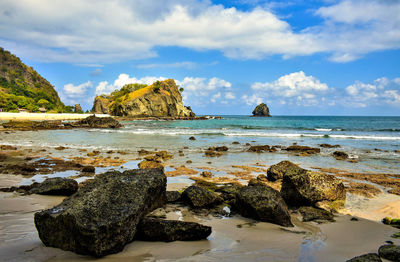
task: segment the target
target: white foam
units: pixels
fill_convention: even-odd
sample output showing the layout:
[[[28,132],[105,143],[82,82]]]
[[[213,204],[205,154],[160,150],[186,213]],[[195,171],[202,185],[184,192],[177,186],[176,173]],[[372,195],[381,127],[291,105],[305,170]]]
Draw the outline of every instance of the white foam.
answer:
[[[317,128],[314,130],[322,132],[328,132],[333,130],[331,129],[329,129],[325,128],[327,129],[323,128]]]

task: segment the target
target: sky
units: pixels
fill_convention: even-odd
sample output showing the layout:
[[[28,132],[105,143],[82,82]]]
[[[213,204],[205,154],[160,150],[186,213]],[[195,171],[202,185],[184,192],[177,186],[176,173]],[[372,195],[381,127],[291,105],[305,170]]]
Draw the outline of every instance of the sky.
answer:
[[[190,105],[196,114],[233,115],[248,115],[261,102],[267,103],[273,115],[400,115],[400,0],[306,0],[280,1],[248,0],[113,0],[1,0],[0,5],[0,46],[20,57],[22,61],[33,68],[55,86],[63,102],[68,105],[81,104],[84,110],[91,109],[95,95],[107,94],[129,83],[141,83],[150,84],[157,80],[172,78],[184,89],[182,94],[185,105]]]

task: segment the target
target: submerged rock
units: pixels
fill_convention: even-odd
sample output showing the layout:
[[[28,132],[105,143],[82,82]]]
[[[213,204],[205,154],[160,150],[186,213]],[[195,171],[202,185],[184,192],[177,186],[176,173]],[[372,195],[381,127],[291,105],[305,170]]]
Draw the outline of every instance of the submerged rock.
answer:
[[[271,117],[268,106],[264,103],[259,104],[252,112],[253,116],[270,117]]]
[[[381,258],[375,253],[369,253],[367,254],[363,254],[365,255],[358,256],[346,261],[347,262],[382,262]]]
[[[400,260],[400,246],[398,245],[384,245],[380,247],[378,251],[380,257],[393,261],[399,262]]]
[[[345,199],[345,189],[341,180],[335,178],[334,176],[323,173],[309,171],[302,169],[297,170],[295,169],[284,174],[282,182],[281,194],[287,204],[292,206],[315,205],[317,202],[326,200],[329,201],[333,201],[339,199]]]
[[[334,151],[336,152],[332,152],[334,153],[332,154],[335,159],[338,160],[345,160],[349,158],[349,155],[347,153],[340,151]]]
[[[114,253],[120,252],[126,244],[132,241],[136,232],[137,223],[150,211],[161,206],[165,203],[166,177],[162,170],[153,169],[151,170],[130,170],[122,173],[115,171],[102,174],[89,181],[75,194],[67,198],[60,204],[50,209],[35,213],[35,224],[41,240],[46,246],[55,247],[85,255],[91,255],[99,257]]]
[[[297,145],[293,145],[288,147],[284,150],[291,152],[298,153],[308,154],[308,155],[320,153],[320,148],[314,148],[306,146]]]
[[[77,192],[78,188],[78,182],[73,179],[64,178],[58,177],[54,177],[56,178],[48,178],[43,182],[33,187],[29,192],[29,194],[55,195],[69,196]]]
[[[243,216],[266,222],[268,222],[284,226],[294,226],[291,222],[290,216],[288,208],[286,204],[279,193],[279,192],[270,187],[264,185],[257,184],[241,188],[236,195],[236,201],[235,206],[238,212]]]
[[[277,164],[270,166],[267,171],[267,177],[269,181],[275,181],[279,179],[282,179],[285,173],[288,172],[297,172],[303,170],[304,170],[297,165],[289,161],[282,161]]]
[[[210,235],[212,231],[211,227],[202,225],[194,222],[187,222],[175,220],[165,220],[154,218],[144,218],[140,223],[137,229],[136,239],[146,241],[162,241],[166,242],[179,241],[192,241],[206,239]]]
[[[211,206],[220,202],[222,200],[221,199],[218,194],[215,193],[204,188],[197,186],[189,186],[182,194],[182,199],[187,203],[193,207],[199,208],[204,207]]]

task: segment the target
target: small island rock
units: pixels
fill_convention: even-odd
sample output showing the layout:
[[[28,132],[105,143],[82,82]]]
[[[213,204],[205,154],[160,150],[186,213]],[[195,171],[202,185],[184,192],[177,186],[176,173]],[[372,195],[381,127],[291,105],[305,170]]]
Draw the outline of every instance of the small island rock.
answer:
[[[267,117],[271,117],[268,106],[264,103],[259,104],[252,112],[253,116]]]

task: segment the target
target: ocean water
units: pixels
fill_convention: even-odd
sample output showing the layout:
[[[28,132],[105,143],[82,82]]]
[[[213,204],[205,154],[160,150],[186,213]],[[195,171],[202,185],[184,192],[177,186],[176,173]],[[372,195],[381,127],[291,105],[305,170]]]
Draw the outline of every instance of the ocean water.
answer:
[[[185,159],[181,159],[182,163],[189,158],[203,164],[208,162],[206,158],[200,156],[208,146],[225,145],[229,147],[230,156],[224,156],[213,161],[213,165],[228,165],[240,163],[259,162],[269,164],[285,159],[291,160],[309,167],[313,166],[324,167],[339,167],[350,170],[361,171],[399,173],[400,165],[400,153],[395,151],[400,149],[400,117],[359,117],[337,116],[275,116],[267,118],[240,116],[223,116],[223,119],[218,119],[187,121],[123,121],[125,127],[121,129],[92,129],[54,130],[35,132],[17,132],[0,138],[0,143],[29,147],[56,147],[62,145],[73,149],[128,150],[135,152],[142,148],[151,150],[155,149],[166,150],[176,153],[184,147],[189,147],[185,152]],[[291,156],[284,152],[259,154],[246,153],[246,143],[288,146],[294,143],[315,147],[323,143],[340,145],[341,149],[322,149],[321,155],[310,157],[297,157]],[[337,161],[330,156],[334,150],[346,151],[352,158],[358,159],[360,163],[354,164],[343,161]],[[189,136],[196,136],[196,141],[188,141]],[[232,141],[237,141],[241,145],[233,145]]]

